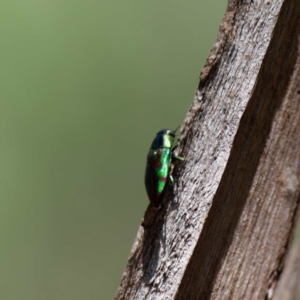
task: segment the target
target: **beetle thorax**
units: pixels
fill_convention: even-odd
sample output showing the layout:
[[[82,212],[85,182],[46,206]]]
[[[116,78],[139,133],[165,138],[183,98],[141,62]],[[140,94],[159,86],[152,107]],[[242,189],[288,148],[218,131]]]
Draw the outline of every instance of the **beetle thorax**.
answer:
[[[151,149],[168,148],[172,148],[173,144],[174,144],[174,140],[175,138],[173,134],[171,134],[160,131],[156,136],[152,143],[151,148]]]

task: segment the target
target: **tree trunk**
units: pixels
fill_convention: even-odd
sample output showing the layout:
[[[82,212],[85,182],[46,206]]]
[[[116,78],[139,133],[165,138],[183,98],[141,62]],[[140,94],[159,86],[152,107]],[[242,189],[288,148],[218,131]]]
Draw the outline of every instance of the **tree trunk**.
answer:
[[[215,44],[200,75],[200,83],[180,133],[187,136],[179,152],[186,163],[175,165],[174,176],[177,181],[174,188],[169,187],[159,210],[149,205],[141,224],[115,299],[162,299],[215,299],[270,299],[276,290],[276,285],[282,272],[293,231],[299,199],[300,155],[300,42],[300,0],[231,0],[229,4]]]

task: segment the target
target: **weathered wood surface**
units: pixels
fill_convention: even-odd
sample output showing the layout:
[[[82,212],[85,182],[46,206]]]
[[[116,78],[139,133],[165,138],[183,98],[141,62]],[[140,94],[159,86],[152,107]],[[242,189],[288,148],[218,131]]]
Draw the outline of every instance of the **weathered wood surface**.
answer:
[[[267,299],[272,297],[282,268],[293,230],[299,198],[300,156],[300,62],[299,54],[300,0],[283,0],[269,1],[263,0],[234,1],[230,1],[215,45],[200,76],[201,80],[194,99],[180,132],[188,135],[180,152],[186,159],[185,164],[175,167],[176,186],[168,190],[160,210],[148,207],[134,243],[121,283],[115,299],[252,299]]]
[[[274,295],[273,300],[300,300],[300,237],[298,239],[288,258],[282,275],[281,275],[279,283]]]

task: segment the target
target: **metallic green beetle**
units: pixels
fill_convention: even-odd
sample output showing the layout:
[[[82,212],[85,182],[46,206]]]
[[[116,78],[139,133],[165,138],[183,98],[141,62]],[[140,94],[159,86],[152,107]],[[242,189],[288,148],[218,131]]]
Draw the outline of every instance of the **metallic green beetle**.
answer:
[[[165,191],[169,179],[171,184],[174,185],[174,180],[170,172],[173,159],[184,161],[184,158],[180,157],[174,155],[174,151],[180,144],[181,140],[178,140],[175,144],[175,131],[169,129],[165,129],[158,132],[156,136],[151,145],[147,158],[147,163],[145,175],[145,184],[147,193],[150,201],[155,207],[159,207]]]

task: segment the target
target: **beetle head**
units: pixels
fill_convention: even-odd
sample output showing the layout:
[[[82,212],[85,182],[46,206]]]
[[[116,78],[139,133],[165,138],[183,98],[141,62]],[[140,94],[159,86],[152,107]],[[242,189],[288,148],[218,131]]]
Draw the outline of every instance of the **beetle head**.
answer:
[[[163,129],[158,132],[155,138],[152,143],[151,148],[151,149],[168,148],[172,148],[175,138],[175,133],[173,130],[169,129]]]
[[[175,131],[170,129],[162,129],[164,130],[160,130],[157,134],[158,135],[170,135],[174,137],[175,137]]]

